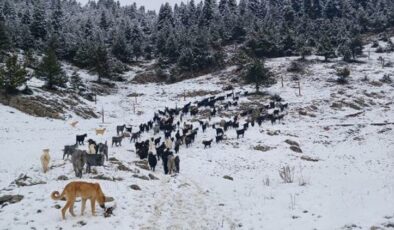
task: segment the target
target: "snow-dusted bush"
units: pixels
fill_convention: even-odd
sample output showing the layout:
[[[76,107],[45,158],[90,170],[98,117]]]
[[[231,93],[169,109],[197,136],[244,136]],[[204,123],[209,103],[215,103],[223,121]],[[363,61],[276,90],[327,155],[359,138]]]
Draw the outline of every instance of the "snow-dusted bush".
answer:
[[[303,73],[305,68],[304,67],[301,63],[294,61],[293,60],[290,64],[290,65],[287,69],[288,72]]]
[[[350,75],[350,71],[346,66],[345,68],[339,69],[337,69],[337,73],[336,73],[338,77],[337,82],[337,83],[342,84],[346,84],[348,83],[348,79]]]
[[[383,79],[380,79],[381,82],[391,84],[392,82],[392,81],[391,77],[387,74],[386,74],[381,78]]]
[[[290,168],[290,166],[286,166],[282,167],[279,171],[279,174],[282,179],[284,183],[293,183],[294,179],[294,167]]]

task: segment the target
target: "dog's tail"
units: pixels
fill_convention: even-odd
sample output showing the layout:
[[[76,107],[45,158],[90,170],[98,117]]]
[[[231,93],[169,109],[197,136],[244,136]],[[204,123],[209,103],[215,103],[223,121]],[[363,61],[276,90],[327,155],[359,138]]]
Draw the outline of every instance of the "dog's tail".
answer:
[[[58,191],[55,191],[51,193],[51,198],[54,200],[60,200],[66,197],[65,196],[64,190],[61,195]]]

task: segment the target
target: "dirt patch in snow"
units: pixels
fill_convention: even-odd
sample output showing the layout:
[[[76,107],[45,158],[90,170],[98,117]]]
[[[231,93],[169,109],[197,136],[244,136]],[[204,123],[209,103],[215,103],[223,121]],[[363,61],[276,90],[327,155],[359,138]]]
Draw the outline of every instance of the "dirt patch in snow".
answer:
[[[64,93],[57,93],[53,95],[52,93],[53,97],[47,95],[39,96],[27,96],[19,95],[8,97],[0,96],[0,103],[14,108],[30,115],[38,117],[45,117],[55,119],[65,119],[64,115],[68,109],[74,112],[79,116],[85,119],[94,118],[98,118],[97,114],[88,106],[75,95],[68,95]]]

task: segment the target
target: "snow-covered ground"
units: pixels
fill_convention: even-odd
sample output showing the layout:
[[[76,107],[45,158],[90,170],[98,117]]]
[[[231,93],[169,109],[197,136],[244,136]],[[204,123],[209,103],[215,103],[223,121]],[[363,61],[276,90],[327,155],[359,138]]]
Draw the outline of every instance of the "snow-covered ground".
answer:
[[[105,194],[114,198],[116,203],[115,216],[105,219],[99,206],[97,216],[92,216],[89,207],[85,216],[71,217],[68,212],[66,221],[61,220],[60,210],[55,208],[55,204],[65,205],[64,201],[52,201],[49,194],[55,190],[62,190],[67,183],[76,179],[70,162],[62,160],[62,148],[75,142],[75,135],[87,133],[88,137],[99,141],[111,141],[111,137],[116,135],[116,125],[129,124],[136,126],[153,118],[153,112],[166,106],[171,107],[179,106],[203,97],[189,98],[177,97],[185,92],[197,90],[222,91],[222,80],[209,75],[170,85],[148,84],[144,85],[120,84],[116,95],[98,97],[97,105],[93,104],[99,113],[104,107],[105,123],[101,124],[101,119],[84,120],[76,117],[66,121],[32,117],[0,104],[0,147],[1,151],[0,180],[0,196],[21,194],[25,197],[21,202],[0,208],[0,229],[69,229],[73,227],[88,229],[297,229],[369,229],[374,226],[383,228],[394,221],[394,134],[393,125],[375,126],[370,123],[394,123],[394,84],[375,85],[370,83],[394,72],[394,67],[381,68],[378,60],[379,54],[372,53],[370,60],[364,57],[365,64],[350,64],[351,80],[349,85],[342,86],[326,80],[335,78],[335,62],[311,64],[301,78],[302,96],[298,96],[298,89],[286,69],[293,58],[270,59],[267,64],[284,79],[284,88],[280,81],[268,89],[272,93],[278,93],[289,105],[285,119],[279,124],[272,125],[266,121],[261,127],[256,126],[248,129],[244,138],[237,139],[234,129],[229,130],[223,143],[213,143],[211,148],[204,149],[201,141],[214,138],[215,130],[210,127],[206,133],[199,132],[195,143],[189,148],[182,146],[180,150],[181,172],[175,176],[164,175],[160,161],[155,175],[160,180],[141,180],[132,174],[146,175],[153,173],[138,168],[132,162],[138,159],[134,151],[134,145],[124,140],[121,147],[110,148],[109,155],[120,160],[135,172],[119,171],[114,163],[106,162],[106,167],[96,167],[98,174],[124,179],[116,182],[90,179],[94,175],[84,174],[82,180],[99,182]],[[54,167],[46,175],[41,171],[40,157],[44,148],[49,148]],[[9,185],[21,174],[26,174],[35,181],[43,181],[47,184],[24,187]],[[294,167],[294,183],[284,183],[278,174],[282,166]],[[284,141],[288,139],[298,142],[303,153],[294,153]],[[94,130],[99,127],[106,127],[107,131],[104,136],[96,136]],[[269,151],[264,152],[253,149],[258,145],[272,147]],[[302,160],[301,156],[307,156],[320,160],[316,162]],[[129,188],[133,184],[139,185],[142,190],[138,192]],[[56,180],[61,174],[69,177],[68,181]],[[342,108],[332,108],[334,102],[342,102]],[[394,56],[384,54],[386,60],[394,61]],[[143,94],[137,98],[126,96],[132,93]],[[348,106],[355,103],[362,109],[356,110]],[[79,215],[80,202],[76,202],[75,209]],[[74,129],[70,124],[74,121],[80,121]],[[310,115],[299,115],[300,108]],[[233,180],[223,179],[225,175],[231,176]],[[232,73],[230,67],[224,77]],[[370,82],[362,81],[366,75]],[[362,111],[359,115],[347,116]],[[220,121],[217,116],[211,121]],[[254,90],[246,86],[243,90]],[[242,101],[247,102],[247,98],[243,96]]]

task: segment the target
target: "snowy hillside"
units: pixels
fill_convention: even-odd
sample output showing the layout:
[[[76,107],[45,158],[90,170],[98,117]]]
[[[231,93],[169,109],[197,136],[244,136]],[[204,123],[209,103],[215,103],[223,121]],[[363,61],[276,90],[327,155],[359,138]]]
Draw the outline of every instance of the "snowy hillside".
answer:
[[[0,195],[24,195],[19,203],[3,205],[0,209],[0,229],[69,229],[73,228],[94,229],[386,229],[394,226],[394,110],[394,84],[380,82],[384,74],[393,74],[394,67],[382,68],[377,58],[381,55],[372,52],[370,57],[361,58],[364,64],[350,64],[350,84],[341,85],[329,80],[336,79],[335,72],[338,62],[322,62],[311,56],[305,75],[301,76],[301,96],[299,96],[296,81],[291,80],[294,74],[285,71],[294,58],[269,59],[266,64],[285,80],[282,88],[280,78],[277,84],[267,89],[272,94],[279,94],[290,105],[283,120],[275,124],[266,121],[260,126],[249,127],[244,137],[237,139],[235,129],[226,131],[224,141],[205,149],[201,141],[215,138],[216,132],[211,127],[204,133],[200,130],[194,143],[188,149],[183,145],[180,149],[180,173],[174,176],[165,175],[160,161],[156,173],[136,167],[135,161],[140,161],[135,152],[134,144],[125,139],[120,147],[109,147],[109,157],[113,159],[105,162],[105,167],[95,167],[97,174],[84,174],[82,180],[99,182],[105,194],[114,198],[116,205],[113,217],[104,218],[102,209],[97,207],[98,216],[92,216],[89,207],[83,217],[79,216],[81,202],[76,202],[77,217],[71,217],[67,212],[67,220],[62,220],[60,211],[56,205],[64,206],[65,202],[50,200],[50,192],[61,191],[68,182],[77,181],[70,161],[62,159],[64,145],[75,144],[75,135],[87,133],[88,137],[100,142],[109,141],[116,135],[116,125],[131,124],[135,130],[140,123],[149,121],[158,109],[181,107],[185,104],[210,96],[184,97],[188,93],[200,90],[211,92],[217,91],[224,96],[223,86],[228,85],[234,67],[221,72],[219,77],[209,75],[169,85],[159,84],[148,84],[142,85],[118,83],[119,92],[108,96],[98,96],[97,103],[85,102],[99,113],[103,108],[105,112],[105,123],[101,123],[101,118],[87,120],[76,117],[66,121],[32,117],[6,106],[0,105],[0,147],[2,151],[0,165]],[[42,172],[40,157],[44,148],[50,148],[52,169],[46,174]],[[255,103],[268,104],[269,99],[243,95],[239,102],[245,106]],[[11,183],[22,174],[28,176],[32,182],[43,182],[37,185],[20,187]],[[284,183],[279,174],[279,169],[287,166],[293,170],[293,183]],[[104,136],[96,136],[94,128],[107,128]],[[289,143],[298,143],[302,153],[293,152]],[[394,62],[393,54],[384,54],[385,62]],[[253,91],[253,88],[237,86],[234,91]],[[238,113],[239,106],[230,106],[229,113]],[[211,124],[230,117],[212,117]],[[91,179],[98,175],[104,175],[111,180]],[[142,140],[152,137],[153,132],[143,134]],[[134,183],[142,189],[137,191],[130,188]],[[159,180],[149,179],[148,174],[153,174]],[[70,124],[75,121],[79,122],[74,129]],[[188,114],[183,120],[193,120]],[[66,176],[67,180],[60,180],[58,176]],[[86,150],[86,145],[79,148]],[[193,125],[199,126],[196,120]]]

